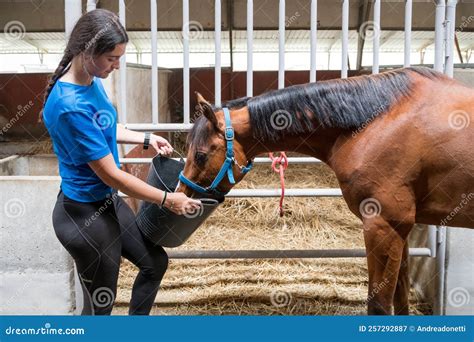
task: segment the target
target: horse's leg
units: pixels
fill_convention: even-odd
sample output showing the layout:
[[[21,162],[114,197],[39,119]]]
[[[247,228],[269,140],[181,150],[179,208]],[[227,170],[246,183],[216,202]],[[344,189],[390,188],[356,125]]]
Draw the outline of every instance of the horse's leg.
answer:
[[[402,257],[398,279],[395,291],[394,300],[394,313],[397,315],[409,315],[409,300],[408,302],[410,286],[409,279],[409,273],[408,250],[408,242],[405,242]]]
[[[406,232],[410,230],[412,225],[403,224],[399,224],[395,227],[391,225],[384,219],[380,215],[372,218],[364,220],[364,236],[366,247],[369,273],[368,312],[369,315],[377,314],[388,315],[392,313],[392,306],[405,244],[407,234]]]

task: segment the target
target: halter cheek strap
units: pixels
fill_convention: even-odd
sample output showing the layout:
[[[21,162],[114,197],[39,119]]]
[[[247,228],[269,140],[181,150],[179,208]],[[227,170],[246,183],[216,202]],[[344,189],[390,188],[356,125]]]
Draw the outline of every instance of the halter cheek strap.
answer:
[[[234,154],[233,145],[235,135],[230,116],[230,111],[226,106],[223,109],[225,121],[225,128],[226,152],[226,158],[217,175],[209,187],[204,188],[184,176],[183,172],[180,173],[179,178],[180,182],[181,182],[195,191],[200,193],[216,195],[217,196],[222,197],[228,192],[222,192],[216,189],[218,186],[227,175],[230,184],[235,184],[235,180],[233,171],[233,167],[236,163]],[[249,161],[247,165],[241,168],[240,172],[244,174],[248,173],[253,167],[253,162]]]

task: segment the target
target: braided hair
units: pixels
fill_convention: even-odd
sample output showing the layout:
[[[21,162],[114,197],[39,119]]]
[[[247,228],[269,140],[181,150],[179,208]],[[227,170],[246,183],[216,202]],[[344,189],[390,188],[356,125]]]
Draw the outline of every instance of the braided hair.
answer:
[[[44,106],[57,80],[67,72],[74,57],[83,54],[91,57],[95,57],[114,50],[116,45],[128,42],[128,36],[117,15],[110,11],[103,9],[96,9],[85,14],[77,21],[71,33],[62,58],[53,74],[49,77],[44,96]],[[39,114],[38,122],[42,122],[43,110]]]

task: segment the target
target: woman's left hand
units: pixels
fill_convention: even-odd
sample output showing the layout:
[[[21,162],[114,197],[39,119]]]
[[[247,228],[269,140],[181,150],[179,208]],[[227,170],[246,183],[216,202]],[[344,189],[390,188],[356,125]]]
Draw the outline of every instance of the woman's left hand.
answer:
[[[152,134],[150,136],[150,145],[155,149],[158,154],[169,155],[173,152],[173,148],[169,142],[164,138],[158,135]]]

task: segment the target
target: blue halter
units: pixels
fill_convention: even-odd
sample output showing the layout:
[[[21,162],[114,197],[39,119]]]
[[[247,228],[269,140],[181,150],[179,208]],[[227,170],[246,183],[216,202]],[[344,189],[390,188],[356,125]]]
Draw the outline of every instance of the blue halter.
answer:
[[[233,150],[234,130],[232,126],[229,109],[225,107],[223,108],[225,121],[226,158],[219,172],[210,186],[205,188],[195,183],[184,176],[183,172],[180,173],[179,178],[180,182],[181,182],[196,192],[214,195],[220,197],[222,197],[228,193],[217,190],[218,186],[227,174],[228,179],[231,184],[235,184],[235,181],[233,171],[233,167],[236,163]],[[244,174],[248,173],[253,167],[253,162],[249,161],[245,167],[241,167],[241,173]]]

